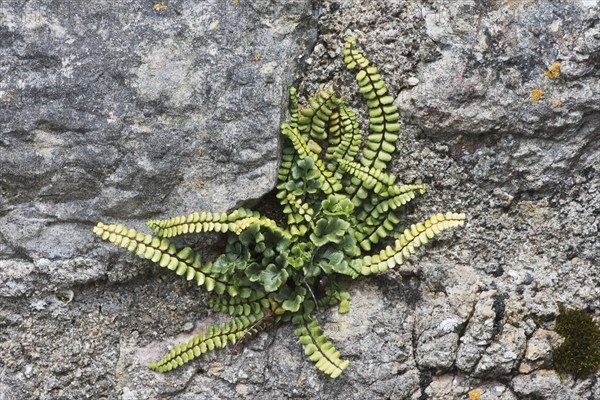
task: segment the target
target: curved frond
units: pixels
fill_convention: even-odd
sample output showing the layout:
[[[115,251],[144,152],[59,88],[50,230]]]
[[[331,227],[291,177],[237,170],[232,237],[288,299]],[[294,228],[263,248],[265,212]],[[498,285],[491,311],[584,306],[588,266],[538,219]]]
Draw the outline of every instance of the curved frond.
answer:
[[[344,52],[346,66],[351,70],[358,70],[356,77],[360,87],[360,91],[369,109],[369,135],[360,162],[367,167],[373,166],[377,169],[384,170],[391,159],[391,154],[394,150],[400,128],[398,108],[393,104],[394,98],[388,94],[388,90],[376,67],[370,66],[370,62],[355,48],[356,44],[355,38],[351,37],[346,42]]]
[[[353,260],[353,265],[355,269],[360,269],[362,275],[367,275],[384,272],[398,265],[402,265],[408,257],[416,253],[416,249],[425,244],[445,230],[455,227],[463,225],[465,220],[465,214],[452,213],[450,212],[446,214],[438,214],[426,220],[425,222],[411,225],[411,227],[405,230],[395,242],[393,246],[388,246],[377,255],[369,256]]]
[[[298,316],[293,320],[298,326],[294,332],[299,337],[299,341],[304,347],[304,352],[319,370],[333,378],[337,378],[349,364],[349,360],[342,360],[339,353],[324,334],[317,320],[308,315]]]
[[[353,204],[357,207],[361,205],[363,200],[367,198],[371,190],[376,194],[387,193],[387,189],[394,184],[396,177],[388,174],[378,169],[366,166],[351,161],[341,160],[339,162],[341,168],[350,175],[359,179],[362,183],[352,198]]]
[[[289,104],[290,124],[291,126],[296,127],[298,126],[298,121],[299,117],[298,112],[298,104],[297,93],[296,88],[292,86],[292,87],[289,88]]]
[[[210,232],[218,232],[225,233],[230,230],[232,226],[231,222],[250,217],[259,218],[260,214],[258,212],[243,208],[239,208],[229,214],[208,212],[198,213],[193,213],[187,216],[179,216],[162,220],[150,220],[145,224],[152,229],[158,237],[167,237],[167,238],[189,233]]]
[[[265,316],[265,312],[261,311],[258,313],[238,317],[227,323],[221,324],[215,324],[207,328],[206,331],[195,336],[187,342],[174,347],[159,361],[148,365],[149,368],[157,372],[167,372],[177,368],[201,356],[206,353],[217,349],[224,348],[229,344],[234,345],[245,336],[255,323]]]
[[[108,225],[99,222],[93,231],[104,240],[109,241],[130,251],[162,267],[170,270],[190,281],[195,281],[198,286],[204,286],[208,292],[213,291],[219,294],[227,293],[233,297],[238,295],[243,288],[238,282],[230,282],[229,277],[216,273],[212,269],[212,263],[206,263],[202,264],[200,256],[194,253],[189,246],[179,250],[166,238],[160,238],[147,234],[138,233],[133,229],[129,229],[120,225]]]
[[[395,230],[399,220],[396,211],[402,206],[406,204],[415,198],[417,193],[423,195],[426,191],[426,186],[422,184],[413,184],[415,185],[395,186],[392,187],[397,189],[392,193],[399,193],[393,197],[385,199],[381,199],[371,198],[371,204],[365,205],[363,210],[359,215],[357,219],[362,222],[357,225],[357,231],[356,238],[362,248],[367,251],[371,250],[371,245],[377,243],[382,239],[387,237]]]
[[[281,237],[287,238],[291,238],[291,234],[287,231],[277,226],[276,222],[268,218],[264,217],[256,218],[258,217],[247,217],[229,224],[230,230],[234,233],[238,235],[242,233],[246,229],[253,224],[258,224],[261,228],[265,228],[269,231]]]
[[[322,184],[321,190],[326,194],[330,194],[334,192],[339,192],[342,188],[341,183],[334,177],[332,172],[326,169],[323,162],[313,150],[309,146],[305,139],[300,134],[297,129],[293,128],[287,124],[282,124],[282,133],[289,138],[297,152],[300,159],[303,159],[310,156],[314,162],[314,171],[316,172],[317,178]]]
[[[221,296],[217,297],[211,297],[209,300],[209,307],[217,311],[229,314],[233,316],[237,316],[257,314],[263,309],[269,308],[272,306],[272,302],[268,296],[262,291],[255,291],[247,299],[240,296],[236,297],[229,297],[229,298]]]
[[[342,103],[339,108],[341,137],[339,143],[329,146],[327,150],[326,159],[331,161],[327,166],[330,171],[334,172],[337,179],[341,179],[344,171],[339,168],[339,160],[353,161],[355,157],[358,153],[362,142],[362,138],[356,118],[356,114]]]
[[[327,126],[339,102],[339,98],[335,97],[333,89],[330,87],[326,89],[319,91],[317,95],[308,99],[309,107],[300,109],[300,113],[298,121],[298,130],[304,137],[308,138],[309,136],[313,139],[323,141],[327,139]]]

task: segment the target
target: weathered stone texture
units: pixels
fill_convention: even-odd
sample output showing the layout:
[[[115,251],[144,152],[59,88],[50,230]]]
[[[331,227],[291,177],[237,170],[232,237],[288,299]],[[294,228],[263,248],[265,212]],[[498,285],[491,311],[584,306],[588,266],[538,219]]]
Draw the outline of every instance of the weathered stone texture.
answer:
[[[167,11],[152,11],[152,3],[2,1],[0,28],[0,169],[0,398],[212,398],[465,399],[470,390],[478,390],[486,400],[599,398],[600,376],[580,382],[558,377],[551,369],[551,353],[561,340],[551,335],[558,302],[600,314],[600,171],[600,7],[597,0],[549,1],[394,0],[390,1],[169,1]],[[351,313],[341,316],[333,309],[318,317],[338,349],[352,361],[348,370],[334,382],[319,374],[303,355],[288,325],[261,334],[236,357],[222,353],[161,376],[143,368],[167,349],[222,316],[207,312],[202,292],[94,239],[90,229],[98,218],[138,226],[147,218],[198,210],[221,211],[262,195],[273,186],[278,155],[278,124],[284,117],[286,87],[299,76],[306,60],[300,94],[311,94],[321,84],[332,82],[357,110],[364,127],[365,112],[352,75],[345,71],[340,55],[346,35],[354,34],[388,83],[402,112],[403,134],[392,169],[406,183],[425,182],[430,192],[405,214],[407,223],[446,209],[468,213],[468,225],[434,242],[408,265],[404,274],[390,273],[352,286]],[[562,65],[556,80],[544,75],[557,61]],[[531,100],[535,88],[545,93],[538,101]]]

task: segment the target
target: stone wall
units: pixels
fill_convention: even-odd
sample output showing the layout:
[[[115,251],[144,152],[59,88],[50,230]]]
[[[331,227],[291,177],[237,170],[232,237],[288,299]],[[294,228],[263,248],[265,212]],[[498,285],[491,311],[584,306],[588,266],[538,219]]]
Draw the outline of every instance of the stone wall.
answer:
[[[0,141],[0,399],[59,398],[235,398],[465,399],[469,390],[479,390],[485,400],[600,398],[599,376],[581,382],[554,374],[550,354],[561,340],[552,332],[559,303],[600,314],[600,178],[600,6],[597,0],[548,1],[460,1],[438,0],[355,1],[165,1],[166,9],[128,0],[119,3],[10,1],[0,3],[0,115],[2,130]],[[354,284],[349,315],[330,310],[319,318],[338,349],[352,361],[348,370],[334,382],[321,375],[303,355],[290,327],[283,325],[258,336],[238,356],[222,352],[163,376],[143,367],[220,315],[207,311],[204,293],[134,257],[96,240],[90,230],[97,220],[117,221],[141,228],[144,220],[198,210],[222,211],[259,198],[274,186],[279,150],[278,125],[285,117],[285,91],[292,82],[300,83],[305,96],[330,81],[358,112],[364,126],[365,113],[352,74],[343,69],[341,46],[349,33],[357,37],[366,55],[380,68],[402,112],[403,133],[392,169],[403,183],[426,182],[430,192],[404,215],[409,223],[446,209],[468,213],[468,225],[433,243],[411,262],[408,274],[393,273]],[[557,61],[561,64],[555,80],[545,75]]]

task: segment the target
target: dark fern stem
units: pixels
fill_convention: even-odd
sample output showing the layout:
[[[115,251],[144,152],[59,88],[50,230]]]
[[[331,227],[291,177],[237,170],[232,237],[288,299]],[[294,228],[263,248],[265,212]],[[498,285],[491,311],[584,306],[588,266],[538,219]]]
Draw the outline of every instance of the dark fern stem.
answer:
[[[244,344],[254,337],[255,337],[258,332],[264,330],[268,327],[268,324],[272,321],[276,314],[269,308],[265,308],[265,315],[253,324],[246,330],[244,334],[235,344],[231,349],[230,354],[237,355],[241,349]]]

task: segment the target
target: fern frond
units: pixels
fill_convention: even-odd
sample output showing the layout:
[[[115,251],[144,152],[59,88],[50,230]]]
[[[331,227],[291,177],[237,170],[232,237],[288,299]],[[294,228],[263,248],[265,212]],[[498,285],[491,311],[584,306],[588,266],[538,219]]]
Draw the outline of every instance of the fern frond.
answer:
[[[363,200],[367,198],[371,189],[376,195],[386,191],[388,187],[394,184],[396,177],[388,174],[378,169],[368,167],[351,161],[341,160],[339,162],[341,168],[350,175],[359,179],[362,184],[358,189],[352,199],[353,203],[357,207],[361,205]]]
[[[398,224],[400,220],[396,214],[392,211],[386,214],[384,218],[380,218],[375,220],[372,225],[365,225],[361,226],[362,230],[357,231],[361,234],[357,234],[357,240],[362,249],[366,251],[370,250],[373,244],[377,244],[383,239],[389,236],[394,231],[396,224]]]
[[[393,186],[393,193],[399,193],[393,197],[384,199],[371,198],[371,203],[363,206],[362,212],[358,215],[357,220],[363,221],[357,225],[356,234],[356,238],[362,248],[367,251],[371,250],[371,245],[377,243],[382,239],[387,237],[394,231],[399,219],[395,212],[402,206],[406,204],[415,198],[417,193],[423,195],[426,191],[426,186],[422,184],[413,184],[415,185]],[[383,192],[379,194],[383,194],[387,195],[389,192]]]
[[[214,290],[218,295],[226,292],[233,297],[238,295],[244,288],[237,282],[229,282],[229,277],[213,272],[211,263],[202,264],[200,256],[194,253],[189,246],[179,250],[168,239],[140,233],[133,229],[126,228],[121,225],[107,225],[100,222],[96,226],[93,231],[104,240],[109,241],[130,251],[141,257],[149,260],[156,264],[175,272],[178,276],[182,276],[189,281],[195,281],[198,286],[204,286],[209,293]]]
[[[370,66],[370,62],[355,48],[356,42],[355,38],[349,37],[346,43],[343,52],[346,57],[344,61],[350,70],[358,69],[356,77],[360,87],[360,91],[369,109],[369,134],[360,162],[367,167],[372,166],[380,170],[385,170],[394,150],[400,128],[398,111],[394,103],[394,98],[388,94],[388,90],[376,67]]]
[[[395,242],[393,246],[388,246],[378,254],[353,260],[353,267],[360,270],[362,275],[367,275],[384,272],[398,265],[402,265],[408,257],[416,253],[416,249],[425,244],[438,235],[444,230],[463,225],[465,218],[465,214],[452,213],[450,212],[446,214],[438,214],[426,220],[425,222],[411,225],[411,227],[405,230]]]
[[[332,172],[327,170],[323,162],[313,150],[311,150],[307,142],[300,134],[297,129],[294,129],[287,124],[282,124],[282,133],[290,139],[300,159],[303,159],[310,156],[314,161],[314,169],[318,179],[322,184],[321,190],[326,194],[330,194],[334,192],[339,192],[342,188],[341,183],[334,177]]]
[[[396,185],[388,187],[386,191],[380,194],[384,197],[397,196],[411,192],[417,193],[422,195],[426,193],[427,189],[426,184],[409,184],[400,186]]]
[[[272,233],[276,234],[278,236],[286,238],[291,238],[291,234],[287,231],[277,226],[276,222],[268,218],[264,217],[258,218],[253,216],[251,217],[247,217],[229,224],[230,230],[234,233],[238,235],[242,233],[246,229],[253,224],[258,224],[262,228],[264,228]]]
[[[288,140],[284,138],[284,144],[282,152],[282,160],[278,172],[278,185],[287,182],[291,169],[297,158],[297,154],[294,148]],[[289,87],[289,100],[290,126],[296,130],[298,127],[298,120],[299,118],[297,92],[295,87]]]
[[[339,353],[335,348],[331,342],[327,339],[319,325],[317,320],[308,315],[299,315],[292,320],[298,325],[294,332],[299,338],[300,343],[304,346],[304,351],[311,361],[313,361],[318,369],[333,378],[337,378],[349,364],[349,360],[342,360]]]
[[[217,311],[225,313],[235,316],[258,314],[261,310],[272,307],[272,302],[266,293],[260,290],[256,290],[252,295],[247,298],[242,298],[241,296],[228,298],[220,296],[218,297],[211,297],[209,300],[209,307]]]
[[[282,158],[281,163],[278,170],[278,187],[288,181],[291,171],[293,165],[297,159],[297,154],[295,150],[290,141],[286,138],[283,139],[286,143],[282,151]],[[295,126],[294,129],[298,129]]]
[[[290,120],[290,124],[293,128],[298,126],[298,121],[299,117],[298,112],[298,105],[297,92],[295,87],[290,87],[289,90],[289,108]]]
[[[239,208],[229,214],[223,213],[214,213],[210,212],[194,213],[187,216],[179,216],[162,220],[150,220],[145,224],[152,229],[158,237],[167,237],[167,238],[189,233],[210,232],[218,232],[225,233],[231,229],[231,223],[240,219],[250,217],[259,218],[260,214],[258,212],[243,208]]]
[[[338,161],[340,160],[353,161],[360,148],[360,144],[362,143],[362,137],[360,133],[359,126],[356,120],[356,114],[342,103],[340,103],[339,109],[341,132],[341,137],[339,143],[333,146],[330,145],[327,150],[326,159],[332,161],[328,166],[328,169],[335,172],[335,175],[338,180],[341,179],[343,172],[338,174]]]
[[[282,191],[277,194],[277,198],[280,199],[280,204],[284,206],[283,212],[288,215],[287,220],[287,224],[289,228],[289,231],[293,237],[298,236],[303,236],[307,231],[309,227],[313,225],[312,218],[314,214],[314,210],[306,203],[292,193],[289,193],[285,191]]]
[[[327,125],[339,102],[339,98],[335,97],[333,89],[330,87],[326,89],[319,91],[316,96],[308,99],[309,107],[301,109],[298,121],[298,130],[306,138],[310,137],[317,140],[327,140]]]
[[[259,320],[265,316],[264,310],[257,313],[238,317],[227,323],[221,324],[215,324],[207,328],[206,331],[195,336],[187,342],[174,347],[159,361],[148,365],[149,368],[157,372],[167,372],[177,368],[201,356],[206,353],[217,349],[224,348],[229,344],[233,345],[244,337],[248,332],[249,328]]]
[[[340,114],[339,103],[330,116],[329,120],[326,126],[327,136],[327,153],[329,153],[331,149],[335,149],[340,142],[341,138],[342,129]]]

